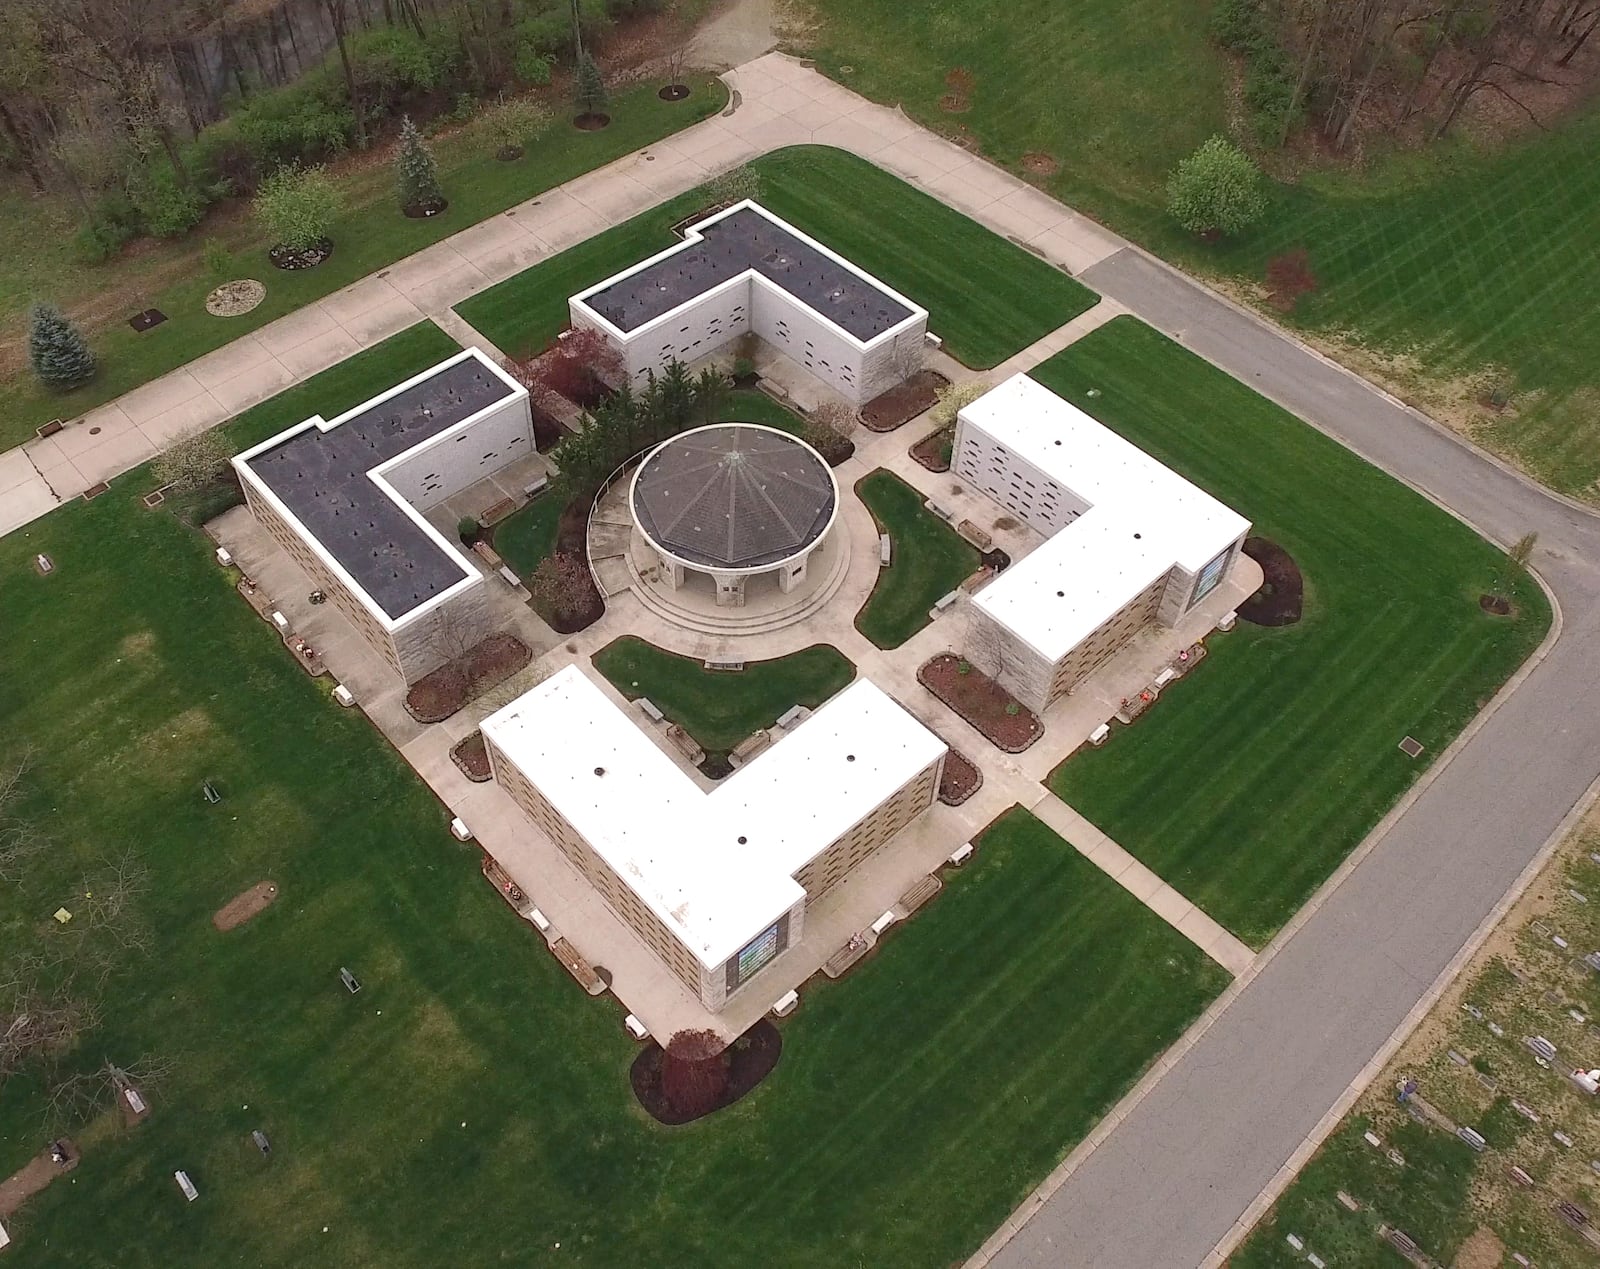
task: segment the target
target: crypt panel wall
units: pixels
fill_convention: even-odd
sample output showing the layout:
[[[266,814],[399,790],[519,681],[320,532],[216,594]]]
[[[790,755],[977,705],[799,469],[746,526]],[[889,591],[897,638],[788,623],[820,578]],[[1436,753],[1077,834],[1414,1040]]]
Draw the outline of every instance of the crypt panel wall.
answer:
[[[1146,626],[1154,620],[1162,597],[1167,587],[1168,577],[1164,574],[1122,608],[1092,634],[1080,643],[1056,665],[1046,704],[1053,702],[1121,650]]]
[[[427,510],[510,463],[534,452],[531,416],[527,398],[519,394],[495,405],[484,416],[459,433],[440,437],[405,454],[382,472],[382,478],[402,497],[419,510]]]
[[[943,760],[941,756],[842,836],[817,855],[793,876],[805,890],[808,902],[814,901],[831,889],[904,828],[932,803],[936,794]]]
[[[706,997],[705,975],[698,959],[624,882],[520,770],[486,737],[486,744],[495,778],[535,825],[539,827],[606,902],[619,919],[709,1008],[716,1008]]]
[[[855,404],[864,403],[862,352],[841,333],[825,323],[791,296],[758,279],[751,284],[755,331],[763,339]]]
[[[972,423],[959,418],[952,465],[954,471],[1039,532],[1049,537],[1069,525],[1090,507],[1088,503]]]
[[[249,507],[256,520],[300,567],[314,584],[327,595],[329,600],[395,672],[404,676],[402,663],[389,633],[371,611],[312,549],[298,531],[291,525],[254,489],[247,479],[240,482]]]

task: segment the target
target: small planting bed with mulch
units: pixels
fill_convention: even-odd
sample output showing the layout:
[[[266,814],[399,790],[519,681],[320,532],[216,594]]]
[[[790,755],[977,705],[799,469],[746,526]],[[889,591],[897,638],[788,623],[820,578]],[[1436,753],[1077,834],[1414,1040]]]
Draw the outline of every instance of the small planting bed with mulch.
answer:
[[[648,1113],[660,1123],[675,1126],[688,1123],[735,1103],[758,1086],[776,1068],[782,1051],[781,1033],[770,1020],[762,1019],[737,1039],[720,1055],[726,1074],[725,1086],[714,1104],[693,1114],[684,1114],[670,1102],[663,1087],[662,1068],[665,1055],[662,1046],[653,1040],[637,1055],[630,1069],[630,1081],[635,1097]]]
[[[402,209],[405,216],[410,219],[425,219],[433,217],[445,211],[449,205],[447,199],[441,198],[422,202],[408,204]]]
[[[280,244],[269,249],[269,258],[274,266],[280,270],[293,271],[309,269],[318,266],[332,255],[334,243],[325,238],[310,246],[303,248],[295,248]]]
[[[521,640],[506,632],[496,632],[412,685],[405,698],[405,708],[419,723],[430,724],[444,721],[480,695],[527,666],[532,658],[531,651]]]
[[[960,752],[952,748],[947,753],[938,791],[938,801],[951,806],[960,805],[970,798],[983,784],[982,771]]]
[[[938,474],[950,471],[953,454],[954,425],[937,431],[911,447],[909,452],[912,458],[927,470]]]
[[[919,682],[1002,751],[1015,754],[1025,750],[1042,736],[1043,728],[1038,716],[1019,702],[997,682],[955,654],[945,652],[929,660],[918,671]]]
[[[484,783],[493,779],[485,741],[481,731],[475,731],[455,745],[450,751],[452,760],[467,778],[473,782]]]
[[[931,408],[936,403],[938,390],[948,385],[949,379],[932,369],[922,369],[899,384],[874,398],[861,409],[860,416],[863,424],[868,430],[881,433],[894,430]]]
[[[668,84],[659,89],[657,95],[662,101],[674,102],[683,100],[690,96],[692,90],[686,84]]]
[[[1285,549],[1266,537],[1250,536],[1243,543],[1243,553],[1262,566],[1264,577],[1263,586],[1237,607],[1237,615],[1246,622],[1265,627],[1279,627],[1295,624],[1301,619],[1303,607],[1303,580],[1299,567]]]
[[[1479,606],[1483,611],[1496,616],[1510,616],[1514,610],[1514,605],[1507,597],[1495,594],[1484,593],[1479,596]]]
[[[600,112],[588,112],[577,115],[573,120],[573,126],[579,130],[586,131],[595,131],[602,130],[610,124],[611,118],[609,114]]]

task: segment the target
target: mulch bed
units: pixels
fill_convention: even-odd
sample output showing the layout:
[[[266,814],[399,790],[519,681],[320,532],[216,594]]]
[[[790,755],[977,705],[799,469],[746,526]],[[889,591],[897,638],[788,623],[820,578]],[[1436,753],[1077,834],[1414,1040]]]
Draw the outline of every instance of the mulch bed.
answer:
[[[1038,151],[1031,151],[1024,154],[1022,160],[1022,165],[1025,171],[1032,175],[1045,176],[1054,176],[1059,170],[1060,164],[1056,158],[1046,152]]]
[[[607,127],[611,121],[609,114],[597,112],[579,114],[573,119],[573,124],[577,129],[585,131],[596,131]]]
[[[333,252],[333,242],[328,239],[324,239],[310,247],[302,249],[296,249],[281,245],[272,247],[269,251],[269,258],[274,266],[280,269],[291,271],[313,268],[324,262]]]
[[[1263,567],[1264,585],[1237,607],[1237,615],[1246,622],[1265,627],[1279,627],[1295,624],[1301,619],[1303,606],[1303,579],[1298,566],[1286,550],[1268,538],[1250,536],[1243,543],[1243,553]]]
[[[48,1148],[15,1173],[0,1182],[0,1218],[9,1219],[29,1198],[47,1188],[55,1179],[76,1168],[81,1157],[79,1150],[70,1140],[61,1138],[67,1160],[62,1164],[55,1163]]]
[[[975,77],[971,71],[962,67],[956,67],[948,72],[945,79],[946,92],[939,99],[940,109],[948,113],[961,113],[969,109],[971,94],[975,86]]]
[[[518,160],[523,156],[524,150],[523,146],[509,145],[500,147],[496,152],[495,157],[499,162],[510,162]]]
[[[140,332],[146,331],[167,320],[167,315],[159,309],[148,308],[128,319],[128,323],[133,330]]]
[[[953,446],[954,426],[937,431],[916,444],[909,451],[914,460],[928,470],[938,474],[950,471],[950,459]]]
[[[454,746],[450,752],[452,760],[469,780],[480,783],[488,782],[493,778],[485,741],[481,731],[475,731]]]
[[[982,786],[983,780],[981,770],[967,758],[952,747],[947,754],[938,792],[938,801],[951,806],[958,806],[967,800]]]
[[[217,930],[225,932],[238,927],[251,919],[273,903],[279,895],[279,889],[275,882],[263,881],[240,894],[213,914],[212,923]]]
[[[403,213],[407,218],[416,219],[430,218],[443,212],[448,206],[448,199],[439,199],[434,201],[413,204],[409,204],[403,208]]]
[[[894,430],[932,407],[936,400],[936,391],[950,383],[945,376],[929,369],[922,369],[901,383],[876,397],[862,408],[860,415],[863,425],[869,430],[882,433]]]
[[[531,651],[521,640],[505,631],[491,635],[454,660],[439,667],[411,686],[405,698],[405,708],[418,721],[425,724],[442,722],[477,697],[528,665],[532,658]]]
[[[1509,599],[1503,596],[1485,593],[1479,596],[1479,605],[1482,610],[1493,615],[1504,616],[1510,615],[1513,611],[1514,606]]]
[[[729,1066],[727,1089],[722,1099],[707,1115],[733,1104],[757,1087],[776,1067],[782,1051],[781,1033],[770,1020],[761,1019],[736,1040],[723,1055]],[[636,1057],[630,1069],[630,1084],[639,1103],[660,1123],[677,1126],[705,1116],[680,1116],[666,1101],[661,1091],[660,1074],[663,1055],[663,1048],[653,1040]]]
[[[1317,290],[1317,281],[1310,268],[1307,249],[1301,247],[1279,255],[1269,261],[1266,271],[1266,280],[1270,303],[1280,311],[1287,313],[1294,312],[1300,296]]]
[[[918,669],[919,682],[1001,750],[1010,753],[1019,753],[1037,741],[1044,732],[1039,718],[1000,685],[975,667],[969,666],[966,673],[959,672],[964,660],[952,653],[937,655]],[[1006,712],[1013,705],[1016,712]]]
[[[658,90],[658,97],[664,101],[674,102],[686,99],[691,93],[689,86],[681,84],[669,84]]]

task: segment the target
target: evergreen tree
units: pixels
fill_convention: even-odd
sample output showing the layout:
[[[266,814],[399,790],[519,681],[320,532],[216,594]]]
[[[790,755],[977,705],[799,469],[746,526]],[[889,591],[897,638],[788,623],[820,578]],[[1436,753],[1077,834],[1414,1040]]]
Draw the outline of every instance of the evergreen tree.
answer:
[[[399,149],[396,158],[396,181],[398,198],[402,209],[442,207],[446,201],[438,180],[434,159],[417,128],[408,115],[403,118]]]
[[[608,96],[599,69],[592,58],[582,53],[577,64],[575,87],[576,104],[580,114],[592,114],[602,112],[608,104]]]
[[[69,389],[87,382],[96,372],[96,360],[81,332],[54,305],[38,304],[32,308],[29,344],[30,362],[35,373],[43,383],[54,388]]]

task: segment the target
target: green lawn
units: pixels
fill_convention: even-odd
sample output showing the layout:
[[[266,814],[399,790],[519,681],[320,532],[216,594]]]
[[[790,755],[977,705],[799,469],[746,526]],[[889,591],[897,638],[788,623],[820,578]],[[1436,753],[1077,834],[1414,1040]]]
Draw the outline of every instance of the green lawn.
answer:
[[[28,743],[38,756],[27,810],[55,843],[23,883],[0,888],[0,942],[8,953],[61,937],[47,915],[81,893],[80,875],[102,855],[131,848],[151,873],[142,908],[155,940],[148,955],[127,957],[104,989],[105,1021],[65,1060],[68,1069],[157,1057],[172,1071],[150,1094],[155,1115],[135,1132],[85,1130],[86,1161],[10,1221],[24,1264],[99,1269],[200,1266],[584,1264],[950,1264],[967,1254],[1224,985],[1224,974],[1070,849],[1020,815],[992,835],[939,899],[842,983],[816,986],[785,1030],[785,1058],[769,1082],[735,1109],[687,1129],[662,1129],[633,1106],[624,1071],[634,1052],[614,1001],[587,999],[478,875],[477,853],[450,840],[446,811],[356,711],[340,711],[237,596],[202,535],[138,500],[151,478],[140,469],[91,503],[76,502],[0,542],[0,637],[17,672],[0,677],[0,750],[7,759]],[[40,1087],[25,1078],[0,1097],[0,1176],[39,1151]],[[208,918],[226,899],[265,877],[283,887],[279,902],[240,931],[218,935]],[[357,371],[392,379],[402,347],[424,352],[425,329],[320,383],[325,407],[358,390]],[[171,1181],[174,1168],[188,1169],[203,1197],[187,1206]],[[264,1164],[246,1140],[256,1126],[271,1134],[275,1155]],[[340,965],[364,980],[359,998],[339,987]],[[31,570],[37,550],[58,564],[48,580]],[[199,796],[206,777],[225,793],[216,807]]]
[[[494,526],[493,537],[494,548],[517,575],[527,579],[542,561],[555,552],[560,518],[565,505],[561,499],[547,492],[536,497],[504,520]]]
[[[929,328],[945,340],[944,350],[972,368],[990,368],[1092,306],[1098,297],[1065,274],[871,163],[836,149],[804,145],[776,152],[751,164],[763,176],[762,204],[929,310]],[[521,356],[545,347],[568,322],[567,297],[674,243],[669,227],[707,204],[704,190],[679,196],[457,305],[461,316],[505,352]]]
[[[833,646],[820,644],[774,660],[750,662],[742,672],[706,671],[699,660],[670,653],[632,636],[621,637],[594,654],[594,665],[628,699],[648,698],[673,722],[681,724],[707,751],[725,753],[759,729],[769,727],[794,705],[817,708],[849,684],[855,675],[854,665]]]
[[[218,319],[204,312],[204,297],[219,280],[196,267],[185,281],[143,296],[140,303],[162,309],[170,320],[150,331],[136,334],[120,318],[93,338],[102,367],[93,382],[66,395],[48,392],[26,370],[0,382],[0,449],[20,442],[50,417],[73,417],[446,237],[714,113],[723,106],[727,93],[718,79],[695,79],[693,97],[678,103],[661,102],[652,83],[618,95],[609,109],[614,122],[599,132],[556,126],[520,160],[505,164],[461,146],[439,145],[441,178],[451,203],[446,212],[427,220],[407,220],[393,205],[392,176],[384,166],[341,183],[348,207],[332,232],[336,253],[313,271],[285,272],[271,268],[258,241],[236,253],[230,276],[261,278],[268,286],[268,298],[247,316]],[[15,294],[25,298],[40,285],[31,278]],[[79,266],[70,271],[78,276],[97,267]]]
[[[881,468],[858,481],[855,490],[872,513],[880,531],[888,533],[892,540],[892,566],[879,571],[878,581],[855,621],[859,630],[881,648],[897,648],[929,623],[929,609],[979,567],[980,554],[945,522],[923,508],[924,495],[892,473]]]
[[[1230,70],[1206,35],[1206,8],[1180,0],[1020,0],[1000,7],[981,0],[906,5],[898,0],[819,0],[811,7],[820,20],[804,48],[838,81],[945,131],[961,128],[990,156],[1016,171],[1028,151],[1044,151],[1061,162],[1056,176],[1029,180],[1185,267],[1259,283],[1273,254],[1304,246],[1319,287],[1293,321],[1325,333],[1346,335],[1403,358],[1435,382],[1498,366],[1518,388],[1514,414],[1484,416],[1477,438],[1563,491],[1594,499],[1600,464],[1600,272],[1600,111],[1593,105],[1545,133],[1533,130],[1504,150],[1455,141],[1414,155],[1386,156],[1374,145],[1363,167],[1297,170],[1292,180],[1275,184],[1267,226],[1236,245],[1207,246],[1182,234],[1165,213],[1164,184],[1174,164],[1211,134],[1229,131]],[[947,73],[959,66],[974,76],[969,110],[955,115],[940,109]]]
[[[1258,948],[1287,920],[1539,642],[1551,622],[1543,593],[1496,549],[1418,495],[1213,367],[1130,318],[1117,318],[1033,371],[1034,376],[1237,509],[1296,558],[1307,582],[1306,617],[1296,626],[1271,630],[1245,625],[1211,640],[1212,657],[1135,726],[1114,732],[1111,744],[1072,756],[1050,779],[1060,796],[1237,935]],[[1512,619],[1487,616],[1476,602],[1485,590],[1509,593],[1519,610]],[[1408,760],[1395,746],[1408,733],[1427,746],[1421,761]]]

